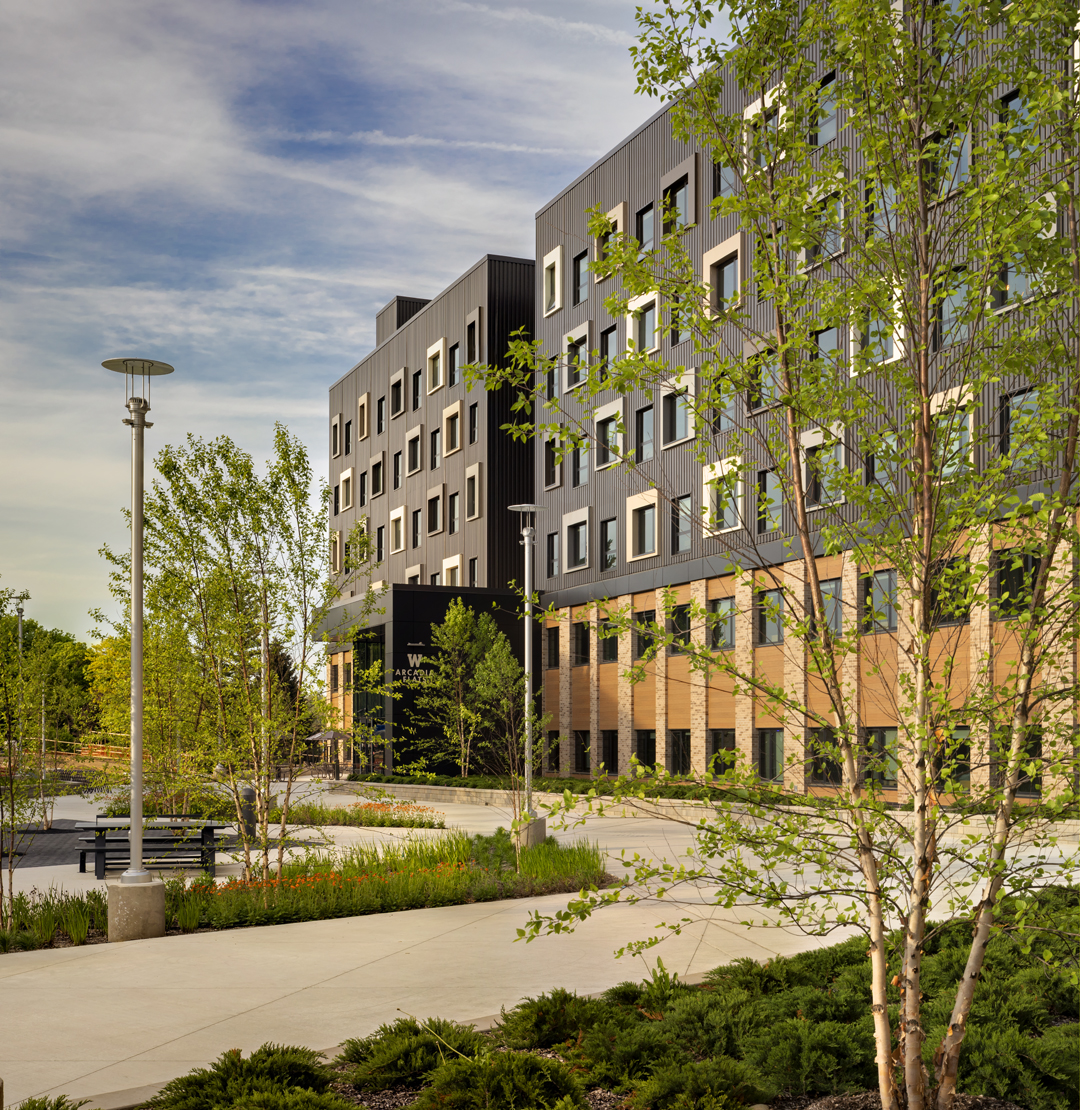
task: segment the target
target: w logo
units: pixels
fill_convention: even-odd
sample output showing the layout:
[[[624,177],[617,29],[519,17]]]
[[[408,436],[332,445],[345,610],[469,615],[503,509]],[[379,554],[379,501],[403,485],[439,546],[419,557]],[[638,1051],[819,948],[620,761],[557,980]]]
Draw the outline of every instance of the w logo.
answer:
[[[408,654],[409,666],[412,669],[417,669],[423,661],[424,657],[422,654]]]

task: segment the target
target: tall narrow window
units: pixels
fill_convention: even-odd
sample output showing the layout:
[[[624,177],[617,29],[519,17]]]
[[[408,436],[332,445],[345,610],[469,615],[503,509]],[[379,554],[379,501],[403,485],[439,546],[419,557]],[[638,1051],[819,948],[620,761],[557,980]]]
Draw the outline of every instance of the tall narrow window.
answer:
[[[674,606],[670,619],[669,632],[672,638],[671,647],[671,652],[676,653],[691,644],[691,619],[690,606],[686,604]]]
[[[468,416],[468,428],[469,444],[476,444],[478,441],[478,431],[479,417],[478,410],[479,406],[477,401],[469,405]]]
[[[635,659],[642,659],[653,653],[655,641],[655,635],[652,627],[655,623],[655,610],[645,610],[633,614],[634,632],[633,650]]]
[[[404,517],[399,515],[392,518],[390,524],[391,536],[390,540],[391,546],[391,551],[395,552],[403,550],[405,546],[404,537]]]
[[[713,166],[713,199],[730,197],[736,194],[738,179],[736,170],[720,161],[716,161]]]
[[[575,772],[581,774],[589,773],[591,768],[590,734],[589,730],[574,730],[575,766]]]
[[[477,337],[477,324],[475,320],[468,323],[466,331],[466,357],[469,364],[475,364],[478,358]]]
[[[560,539],[559,532],[547,534],[546,553],[547,577],[551,578],[559,575],[560,571],[559,563],[560,563],[559,555]]]
[[[656,337],[656,301],[651,301],[635,312],[635,345],[638,353],[645,353],[651,351],[657,346]]]
[[[376,539],[375,550],[376,562],[381,563],[384,558],[385,537],[386,527],[381,525],[376,528]]]
[[[341,512],[340,489],[340,485],[337,483],[334,487],[333,496],[333,514],[337,515]]]
[[[455,451],[459,449],[461,445],[460,440],[460,417],[456,412],[446,418],[446,448],[447,452]]]
[[[574,622],[571,626],[571,640],[572,666],[587,666],[590,661],[590,624],[586,622]]]
[[[779,121],[779,107],[774,105],[761,112],[750,125],[749,140],[751,159],[754,165],[760,169],[766,166],[771,160],[775,143],[777,126]]]
[[[393,454],[392,463],[392,480],[394,489],[400,489],[402,485],[403,470],[402,463],[402,452],[398,451]]]
[[[1039,411],[1038,393],[1031,388],[1000,397],[999,406],[999,443],[1001,456],[1008,459],[1014,468],[1038,466],[1039,458],[1035,445],[1037,440],[1036,434]]]
[[[663,399],[664,439],[665,444],[677,442],[688,438],[690,434],[690,420],[691,412],[687,390],[683,389],[667,392]]]
[[[867,577],[865,595],[865,621],[867,630],[874,633],[896,631],[897,627],[897,582],[896,571],[892,569],[875,571]]]
[[[821,580],[820,586],[824,611],[822,615],[824,623],[833,637],[840,637],[843,632],[843,615],[842,578]]]
[[[448,351],[447,380],[447,386],[452,387],[458,384],[460,380],[460,350],[458,344],[453,344]]]
[[[447,528],[448,534],[456,534],[460,528],[460,495],[457,491],[449,495],[447,501]]]
[[[589,275],[588,262],[588,251],[577,254],[573,260],[573,301],[575,305],[583,302],[588,296]]]
[[[636,218],[636,229],[637,237],[640,247],[640,256],[653,249],[655,245],[654,218],[654,210],[651,204],[638,212]]]
[[[737,471],[733,470],[715,479],[710,483],[711,499],[711,519],[708,526],[714,531],[725,531],[737,528],[740,524],[740,507],[739,502],[740,486]]]
[[[438,351],[428,357],[428,393],[438,388],[442,385],[442,364],[441,355]]]
[[[478,557],[470,557],[468,565],[468,584],[470,588],[477,588],[479,584],[478,579]]]
[[[757,530],[759,535],[780,530],[782,525],[782,497],[779,479],[774,470],[763,470],[758,472],[758,497]]]
[[[582,338],[568,343],[566,356],[567,368],[567,383],[570,388],[580,384],[586,380],[588,372],[587,340]]]
[[[780,589],[758,591],[756,601],[758,643],[762,645],[777,645],[783,643],[783,595]]]
[[[382,461],[375,461],[371,467],[371,497],[380,496],[384,491],[383,466]]]
[[[898,729],[894,728],[871,728],[866,730],[867,765],[867,779],[886,789],[896,787],[898,782],[899,758]]]
[[[352,421],[350,420],[345,422],[344,427],[344,454],[350,454],[352,449]]]
[[[560,630],[558,626],[550,626],[545,628],[546,647],[545,656],[546,668],[558,670],[560,663]]]
[[[830,73],[819,83],[816,109],[817,117],[809,140],[811,145],[822,146],[834,140],[837,134],[837,106],[835,73]]]
[[[603,382],[609,375],[613,358],[616,352],[616,326],[613,325],[601,332],[599,339],[599,351],[600,363],[597,369],[598,379]]]
[[[635,460],[639,463],[653,458],[654,449],[653,442],[653,408],[650,406],[637,411],[635,419]]]
[[[469,474],[466,479],[466,515],[467,519],[471,519],[479,515],[478,504],[477,475],[473,474]]]
[[[435,469],[441,464],[442,454],[442,436],[441,429],[438,428],[431,431],[430,435],[429,458],[429,465],[430,469]]]
[[[656,553],[656,510],[654,505],[647,505],[633,510],[633,530],[634,556],[641,556]]]
[[[385,431],[386,423],[386,396],[378,398],[376,405],[376,434],[380,434]]]
[[[392,416],[396,416],[402,411],[404,406],[403,391],[403,380],[399,379],[391,383],[390,390],[390,407]]]
[[[688,178],[684,176],[665,190],[664,197],[664,231],[667,235],[690,224],[690,198]]]
[[[711,282],[713,294],[713,309],[718,312],[723,312],[730,308],[738,298],[739,289],[738,254],[731,256],[712,267]]]
[[[331,424],[331,452],[333,457],[337,457],[340,452],[340,427],[339,418],[335,418]]]
[[[588,565],[588,527],[587,522],[580,522],[567,527],[567,570],[575,569]]]
[[[441,496],[437,495],[428,499],[427,506],[427,530],[429,534],[441,531],[442,527],[442,501]]]
[[[417,509],[412,511],[411,516],[411,546],[413,549],[420,547],[422,540],[422,523],[423,513],[422,509]]]
[[[559,307],[558,272],[558,266],[556,261],[552,260],[544,267],[544,313],[550,313]]]
[[[675,498],[672,504],[671,527],[671,554],[681,554],[687,552],[691,549],[693,513],[691,495]]]
[[[358,477],[357,492],[357,503],[360,507],[367,505],[368,495],[368,476],[366,471],[361,471]]]
[[[710,647],[715,650],[733,650],[735,645],[735,616],[734,597],[712,599],[709,603],[709,613]]]
[[[958,267],[948,272],[938,286],[936,292],[938,297],[936,326],[934,330],[933,345],[935,349],[941,350],[965,341],[969,336],[970,324],[964,319],[967,303],[966,277],[967,272],[965,267]]]
[[[611,570],[617,565],[617,521],[614,517],[600,522],[600,550],[601,570]]]
[[[411,407],[412,411],[418,410],[420,406],[422,394],[422,371],[418,370],[413,373],[411,383]]]
[[[836,486],[839,471],[842,465],[842,443],[838,440],[831,441],[807,448],[805,452],[806,466],[806,477],[805,484],[807,504],[811,506],[826,506],[836,499],[832,487]]]
[[[602,663],[618,661],[618,632],[614,625],[608,622],[602,622],[598,628],[598,636],[599,660]]]
[[[546,489],[555,486],[559,483],[559,463],[556,445],[553,440],[545,440],[544,445],[544,481]]]
[[[417,472],[421,466],[421,444],[420,435],[418,434],[408,440],[407,445],[407,469],[410,474]]]
[[[571,468],[571,485],[575,488],[584,485],[588,478],[588,450],[587,445],[582,444],[572,449],[570,456]]]
[[[782,781],[783,773],[784,752],[783,745],[783,730],[775,729],[757,729],[758,767],[759,777],[766,781]]]

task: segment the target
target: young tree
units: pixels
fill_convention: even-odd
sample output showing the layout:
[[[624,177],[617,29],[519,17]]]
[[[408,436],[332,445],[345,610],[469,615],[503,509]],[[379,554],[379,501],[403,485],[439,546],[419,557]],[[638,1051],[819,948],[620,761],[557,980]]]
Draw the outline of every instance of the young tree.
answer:
[[[478,614],[458,597],[452,601],[441,624],[432,626],[432,646],[437,652],[434,667],[425,678],[413,684],[416,691],[413,720],[418,731],[417,744],[433,758],[457,762],[462,777],[467,777],[474,753],[473,746],[484,725],[476,684],[477,669],[497,639],[497,629],[493,618],[487,613]]]
[[[688,413],[697,457],[713,476],[700,528],[726,541],[735,597],[723,614],[692,603],[688,639],[670,632],[673,604],[651,629],[654,652],[676,647],[706,681],[717,675],[781,723],[790,745],[757,763],[747,746],[720,780],[726,790],[700,825],[697,865],[639,866],[636,880],[670,899],[673,885],[708,880],[720,905],[760,906],[761,920],[820,933],[847,923],[867,932],[880,1095],[885,1110],[951,1110],[975,991],[1001,896],[1077,870],[1075,852],[1059,860],[1052,821],[1076,811],[1077,473],[1080,406],[1077,21],[1074,5],[790,0],[673,0],[639,16],[642,33],[634,54],[640,90],[670,101],[674,136],[703,148],[724,182],[708,214],[740,232],[751,257],[736,285],[697,272],[672,209],[659,248],[647,250],[597,213],[590,230],[607,244],[596,271],[622,281],[608,311],[625,316],[635,295],[654,292],[694,343],[690,369],[638,352],[591,366],[578,403],[546,398],[538,386],[552,364],[533,343],[516,343],[513,365],[490,376],[519,388],[520,434],[553,437],[565,453],[593,438],[591,416],[601,392],[657,391]],[[969,919],[973,940],[947,1023],[925,1027],[919,978],[931,911]],[[867,737],[857,693],[859,675],[880,675],[897,723],[896,736]],[[566,914],[534,919],[532,930],[557,929],[622,896],[618,891],[584,895]],[[782,645],[784,678],[777,681],[754,665],[753,625]],[[633,615],[615,605],[599,606],[616,630],[629,635]],[[902,926],[895,984],[887,971],[891,924]],[[815,770],[831,784],[820,799],[804,796]],[[822,581],[824,558],[843,564],[838,579]],[[615,796],[641,795],[642,786],[624,777]],[[726,42],[709,36],[717,21],[727,22]]]

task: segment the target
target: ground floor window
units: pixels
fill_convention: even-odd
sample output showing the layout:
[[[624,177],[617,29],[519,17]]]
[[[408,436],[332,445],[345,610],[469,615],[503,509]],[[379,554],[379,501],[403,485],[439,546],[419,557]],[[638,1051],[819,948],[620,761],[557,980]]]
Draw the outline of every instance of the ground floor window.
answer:
[[[836,744],[836,737],[833,728],[823,727],[809,730],[809,752],[811,768],[811,781],[818,784],[838,786],[842,784],[842,768]]]
[[[560,733],[556,730],[548,731],[547,738],[547,754],[546,764],[548,772],[558,772],[560,768]]]
[[[655,730],[639,730],[635,731],[635,753],[639,762],[650,768],[656,765],[656,735]]]
[[[605,772],[609,774],[618,774],[618,730],[601,730],[601,756]]]
[[[687,775],[690,770],[690,729],[675,729],[669,731],[668,767],[671,773],[677,775]]]
[[[784,756],[783,745],[783,730],[775,728],[756,729],[757,764],[760,778],[767,781],[782,781]]]
[[[586,730],[574,730],[575,769],[576,773],[588,773],[590,769],[590,732]]]
[[[736,746],[735,729],[709,729],[707,735],[706,757],[708,769],[711,774],[721,774],[734,764]]]

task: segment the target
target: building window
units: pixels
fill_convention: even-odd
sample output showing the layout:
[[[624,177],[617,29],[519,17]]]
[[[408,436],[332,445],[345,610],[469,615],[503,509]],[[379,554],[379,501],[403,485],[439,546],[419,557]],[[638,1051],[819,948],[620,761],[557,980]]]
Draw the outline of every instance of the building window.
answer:
[[[866,730],[866,757],[867,761],[866,776],[868,780],[884,788],[896,788],[898,782],[899,754],[898,728],[871,728]]]
[[[655,730],[637,729],[635,733],[635,754],[639,763],[649,768],[656,767],[656,735]]]
[[[691,547],[693,515],[692,498],[689,494],[674,499],[672,504],[671,523],[671,554],[687,553]]]
[[[596,429],[597,451],[597,468],[608,465],[617,459],[617,435],[618,417],[609,417],[597,422]]]
[[[402,412],[404,407],[403,388],[403,380],[399,379],[391,382],[390,391],[390,406],[391,416],[397,416]]]
[[[446,418],[446,449],[447,453],[455,451],[459,449],[461,445],[460,440],[460,417],[458,413],[453,413]]]
[[[823,607],[823,621],[832,636],[837,638],[843,635],[843,605],[842,578],[820,580],[820,585]]]
[[[652,554],[656,552],[656,537],[655,526],[656,510],[655,505],[646,505],[633,510],[633,553],[635,557]]]
[[[430,585],[435,586],[439,586],[441,583],[441,572],[435,572],[430,575],[429,581]]]
[[[1011,303],[1016,303],[1027,299],[1032,293],[1031,275],[1026,269],[1020,256],[1014,256],[1003,263],[999,269],[993,295],[993,307],[997,310],[1003,309]]]
[[[783,641],[783,598],[782,591],[777,589],[759,591],[756,600],[758,643],[762,645],[780,645]]]
[[[428,499],[427,506],[427,530],[429,534],[436,533],[442,530],[442,499],[439,494]]]
[[[752,410],[762,409],[778,403],[781,397],[781,369],[779,360],[775,352],[768,350],[756,354],[753,358],[750,370],[751,387],[748,399],[748,407]]]
[[[335,417],[331,423],[331,449],[332,457],[337,457],[340,453],[341,448],[340,441],[340,417]]]
[[[460,525],[460,495],[457,491],[449,495],[447,503],[447,528],[448,534],[455,534],[459,531]]]
[[[404,530],[404,516],[401,514],[391,518],[390,524],[391,534],[390,532],[391,551],[392,553],[404,550],[405,545]]]
[[[588,293],[589,278],[588,259],[588,252],[584,251],[573,258],[573,304],[579,304],[586,300]]]
[[[739,292],[739,278],[738,255],[734,254],[712,266],[711,283],[713,302],[713,309],[717,312],[724,312],[737,301]]]
[[[428,393],[432,392],[442,386],[442,365],[441,352],[438,351],[428,356]]]
[[[686,388],[666,393],[663,400],[664,442],[668,444],[681,441],[687,439],[690,434],[690,407],[688,393]]]
[[[376,530],[376,539],[375,550],[376,562],[381,563],[384,558],[385,534],[385,526],[379,525]]]
[[[708,605],[709,614],[710,648],[714,650],[733,650],[735,645],[735,609],[734,598],[730,597],[712,599]]]
[[[650,406],[636,411],[635,422],[635,461],[639,463],[653,458],[654,447],[653,424],[653,407]]]
[[[392,473],[393,489],[401,489],[403,476],[402,471],[402,452],[399,451],[394,453],[392,461]]]
[[[588,372],[587,338],[582,338],[568,341],[566,351],[567,381],[568,388],[572,388],[582,383],[586,380]]]
[[[468,573],[469,577],[468,584],[470,588],[475,588],[479,586],[478,577],[478,557],[470,557],[468,565]]]
[[[549,439],[544,441],[544,479],[545,487],[549,488],[559,484],[559,463],[555,441]]]
[[[549,730],[547,734],[547,741],[546,764],[548,772],[557,773],[560,769],[560,733],[556,730]]]
[[[838,439],[809,447],[805,449],[806,482],[805,486],[807,503],[811,507],[827,505],[837,499],[834,492],[829,489],[830,481],[834,481],[842,466],[843,452],[842,444]]]
[[[600,558],[602,571],[613,569],[617,563],[617,520],[613,517],[600,522]]]
[[[339,689],[339,664],[330,664],[330,687],[331,693],[336,693]]]
[[[590,772],[590,734],[588,730],[574,730],[575,771],[582,774]]]
[[[415,549],[420,547],[422,540],[422,523],[423,513],[422,509],[417,509],[412,511],[411,518],[411,547]]]
[[[609,376],[612,362],[617,350],[617,327],[614,325],[600,332],[599,343],[599,352],[600,363],[597,369],[598,380],[602,382]]]
[[[648,610],[635,613],[633,618],[634,624],[633,648],[635,660],[651,657],[654,652],[655,638],[652,628],[655,622],[655,610]]]
[[[381,495],[384,491],[383,470],[383,462],[380,460],[372,463],[371,470],[371,496],[374,497]]]
[[[710,479],[707,484],[709,494],[711,515],[708,524],[711,531],[716,532],[729,531],[740,526],[740,490],[741,484],[738,479],[738,472],[732,467],[725,473]]]
[[[618,730],[601,730],[601,758],[604,772],[609,775],[618,775]]]
[[[715,775],[724,773],[735,764],[736,745],[735,729],[708,729],[706,740],[706,756],[708,773]]]
[[[571,466],[571,486],[576,488],[586,484],[588,477],[588,448],[584,443],[572,448],[570,456]]]
[[[352,478],[350,471],[350,476],[343,477],[341,483],[341,505],[343,509],[347,509],[352,508]]]
[[[344,454],[350,454],[352,449],[352,421],[350,420],[345,422],[344,427]]]
[[[588,562],[588,527],[587,520],[567,526],[567,533],[568,546],[567,555],[567,570],[575,569],[586,566]]]
[[[782,498],[779,479],[774,470],[763,470],[758,472],[758,492],[757,533],[763,534],[780,530],[782,525]]]
[[[784,756],[782,729],[756,729],[758,774],[761,780],[778,782],[782,780]]]
[[[960,475],[968,469],[971,459],[970,415],[959,408],[950,405],[934,417],[933,426],[933,442],[934,460],[942,480],[946,481]]]
[[[357,503],[361,508],[367,504],[368,492],[368,476],[366,471],[362,471],[358,476],[357,497]]]
[[[634,317],[634,328],[637,353],[646,353],[653,350],[657,346],[656,335],[657,316],[656,311],[656,301],[652,300],[635,312]]]
[[[1009,458],[1014,466],[1026,464],[1032,466],[1038,465],[1038,454],[1031,446],[1032,434],[1037,428],[1037,420],[1039,413],[1038,395],[1032,388],[1001,396],[999,403],[999,451],[1002,458]]]
[[[469,364],[475,364],[478,356],[477,343],[477,322],[474,319],[467,324],[466,333],[466,359]]]
[[[545,629],[546,643],[546,668],[557,670],[560,665],[560,630],[558,626],[549,626]]]
[[[544,269],[544,308],[545,314],[554,311],[558,306],[558,276],[556,262],[552,261]]]
[[[466,519],[473,519],[479,515],[477,492],[477,475],[471,474],[466,477]]]
[[[669,234],[686,227],[690,222],[690,198],[688,178],[684,176],[665,190],[664,197],[664,233]]]
[[[1026,615],[1030,608],[1041,564],[1040,558],[1033,554],[1010,550],[996,552],[995,557],[994,592],[995,596],[994,616],[1000,619],[1009,619]]]
[[[584,666],[590,663],[590,624],[586,622],[576,622],[571,625],[571,638],[572,666]]]
[[[690,729],[675,729],[669,731],[669,742],[668,769],[672,775],[689,775],[691,765],[690,752]]]
[[[340,512],[340,484],[335,484],[333,492],[333,515],[337,516]]]
[[[559,554],[560,538],[558,532],[547,534],[546,554],[547,578],[556,577],[559,573]]]
[[[446,585],[453,587],[460,586],[460,565],[453,565],[445,568],[446,576]]]
[[[837,134],[837,106],[835,73],[830,73],[822,79],[818,87],[816,128],[810,132],[809,141],[812,146],[823,146],[835,139]]]
[[[674,606],[669,622],[669,632],[672,638],[669,648],[669,653],[676,654],[691,644],[691,612],[688,604]]]
[[[636,234],[640,247],[639,258],[647,251],[654,249],[655,243],[654,210],[651,203],[636,214]]]
[[[386,396],[378,398],[376,405],[376,434],[380,434],[385,431],[386,423]]]
[[[430,432],[429,459],[429,465],[430,469],[434,469],[440,466],[441,462],[442,444],[442,434],[441,429],[436,428]]]
[[[362,398],[358,401],[357,432],[356,439],[361,440],[367,438],[369,434],[368,417],[368,394],[364,394]]]
[[[713,199],[730,197],[736,194],[738,182],[737,172],[734,168],[718,161],[713,164]]]
[[[447,386],[452,387],[458,384],[460,380],[460,353],[458,344],[454,344],[449,349],[448,353]]]
[[[618,662],[618,634],[614,625],[608,622],[602,622],[598,628],[599,663]]]
[[[836,743],[835,731],[827,726],[809,729],[808,747],[811,760],[811,782],[837,786],[842,785],[842,768]]]
[[[866,630],[874,633],[896,631],[898,626],[897,611],[897,577],[894,569],[876,571],[867,576],[864,602],[865,608],[864,615]]]
[[[882,433],[879,437],[874,449],[865,455],[865,477],[867,485],[876,484],[883,490],[893,494],[896,490],[899,465],[897,454],[897,436],[891,433]]]
[[[469,405],[468,414],[468,436],[470,444],[476,444],[478,440],[478,401]]]
[[[418,370],[413,373],[411,381],[411,407],[412,411],[417,411],[420,406],[422,394],[422,371]]]

